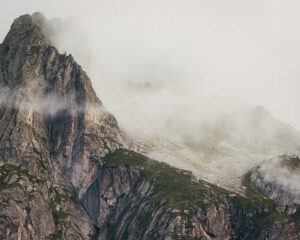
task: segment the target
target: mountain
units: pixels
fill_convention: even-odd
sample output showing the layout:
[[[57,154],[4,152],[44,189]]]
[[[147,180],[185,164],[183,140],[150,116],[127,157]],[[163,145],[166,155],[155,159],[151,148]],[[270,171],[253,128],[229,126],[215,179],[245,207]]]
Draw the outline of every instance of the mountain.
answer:
[[[42,14],[24,15],[15,20],[8,34],[0,46],[0,87],[1,91],[0,128],[0,239],[99,239],[273,239],[300,239],[300,223],[298,210],[291,213],[281,209],[278,202],[263,195],[253,182],[249,173],[244,177],[245,196],[228,191],[208,182],[195,179],[191,172],[172,167],[167,164],[155,161],[130,149],[131,143],[119,127],[115,118],[105,109],[95,93],[90,80],[87,75],[75,61],[71,55],[60,54],[49,39],[51,27]]]
[[[264,162],[260,165],[251,171],[251,177],[252,181],[256,186],[259,189],[267,196],[274,199],[280,203],[284,206],[289,206],[294,204],[292,203],[300,204],[300,184],[299,186],[300,178],[300,158],[297,156],[282,156]]]
[[[208,120],[204,120],[199,117],[191,117],[192,121],[188,121],[189,115],[181,117],[172,116],[172,117],[165,126],[165,130],[162,129],[154,134],[143,138],[139,141],[138,148],[139,152],[151,158],[168,163],[179,168],[192,171],[195,176],[231,190],[242,192],[241,179],[246,172],[260,164],[265,160],[284,155],[300,154],[300,133],[291,126],[276,119],[263,107],[244,107],[224,114],[220,113]]]

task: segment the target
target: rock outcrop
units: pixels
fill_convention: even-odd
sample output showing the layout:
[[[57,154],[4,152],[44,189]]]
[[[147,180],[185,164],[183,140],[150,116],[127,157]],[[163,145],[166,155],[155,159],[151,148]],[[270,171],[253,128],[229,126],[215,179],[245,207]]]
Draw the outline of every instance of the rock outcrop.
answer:
[[[276,158],[266,161],[252,171],[251,176],[251,180],[253,181],[257,188],[261,190],[264,194],[270,198],[275,200],[283,205],[300,204],[300,188],[299,184],[300,178],[300,157],[285,156],[280,157]]]
[[[1,173],[4,179],[3,186],[0,196],[3,206],[0,211],[2,217],[1,230],[1,239],[43,239],[52,235],[55,239],[62,235],[69,239],[88,239],[95,234],[95,230],[89,217],[77,199],[81,197],[89,186],[99,175],[101,160],[107,153],[123,145],[123,137],[114,117],[106,112],[92,87],[90,80],[86,74],[71,56],[59,54],[56,48],[52,46],[49,40],[43,32],[43,28],[47,23],[41,14],[32,15],[25,15],[15,20],[7,36],[0,47],[0,75],[1,97],[0,120],[0,162],[4,169]],[[8,168],[22,169],[11,173],[14,180],[10,180],[10,175],[4,170]],[[39,179],[39,184],[32,182],[32,177]]]
[[[124,149],[119,149],[104,158],[103,170],[96,181],[88,189],[83,200],[83,204],[99,231],[97,239],[226,239],[299,239],[297,214],[289,215],[280,211],[276,202],[265,197],[259,191],[250,180],[249,176],[245,176],[246,198],[204,181],[196,181],[190,172],[174,168],[164,163],[160,163],[132,151]]]
[[[0,239],[128,239],[295,239],[300,239],[299,230],[299,211],[289,214],[277,210],[278,206],[276,202],[261,195],[250,180],[246,183],[248,192],[246,197],[230,192],[204,181],[196,181],[190,173],[147,158],[128,149],[128,142],[121,131],[115,118],[107,112],[93,90],[90,79],[70,55],[60,54],[49,39],[51,27],[40,13],[25,15],[15,19],[6,38],[0,46],[0,217]]]
[[[278,204],[277,210],[284,212],[289,215],[298,214],[300,209],[300,188],[299,184],[300,178],[300,158],[293,156],[280,156],[282,157],[275,158],[265,162],[251,171],[251,180],[254,184],[257,189],[265,196],[271,199],[274,199]]]

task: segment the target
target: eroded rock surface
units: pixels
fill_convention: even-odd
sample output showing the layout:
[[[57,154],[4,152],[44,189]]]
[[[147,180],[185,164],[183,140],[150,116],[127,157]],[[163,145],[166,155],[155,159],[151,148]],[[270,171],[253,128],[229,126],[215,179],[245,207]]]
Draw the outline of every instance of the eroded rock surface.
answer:
[[[21,172],[17,171],[14,178],[16,182],[11,189],[11,184],[1,183],[7,186],[1,192],[1,200],[3,204],[1,218],[1,239],[43,239],[47,237],[56,239],[63,236],[67,239],[88,239],[96,233],[91,220],[78,201],[92,182],[97,178],[101,164],[101,159],[110,151],[123,146],[123,137],[114,117],[106,112],[92,87],[90,80],[86,74],[71,56],[59,54],[44,34],[41,28],[48,23],[39,13],[32,16],[26,14],[15,20],[6,38],[0,46],[0,85],[1,89],[0,128],[0,162],[3,167],[22,168]],[[34,185],[27,176],[32,176],[39,181]],[[2,172],[3,176],[8,177],[6,172]],[[26,172],[25,177],[22,171]]]
[[[203,181],[196,182],[191,173],[154,161],[127,149],[128,143],[118,126],[116,119],[106,111],[94,91],[87,75],[70,55],[60,54],[49,39],[51,28],[41,14],[25,15],[15,20],[6,38],[0,46],[0,213],[0,239],[128,239],[294,239],[300,239],[298,210],[291,214],[276,210],[278,206],[275,201],[262,197],[249,182],[247,197],[243,197]]]
[[[270,198],[274,199],[278,202],[284,205],[300,204],[300,157],[284,156],[281,157],[275,158],[265,162],[252,171],[251,179],[255,184],[257,188],[261,190],[264,194]]]
[[[173,168],[166,164],[157,162],[137,153],[124,149],[119,149],[104,158],[103,170],[97,179],[88,189],[83,200],[83,205],[99,230],[98,239],[226,239],[299,239],[299,224],[297,218],[297,214],[289,215],[279,210],[276,202],[264,197],[247,177],[244,183],[247,188],[247,196],[243,197],[225,190],[202,180],[197,183],[190,172]]]

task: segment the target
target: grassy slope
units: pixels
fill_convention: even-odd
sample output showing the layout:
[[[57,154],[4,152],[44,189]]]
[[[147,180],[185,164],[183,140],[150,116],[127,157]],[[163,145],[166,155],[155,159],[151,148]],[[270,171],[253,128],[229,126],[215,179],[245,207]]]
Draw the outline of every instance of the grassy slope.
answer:
[[[197,182],[193,179],[191,172],[182,170],[169,166],[168,164],[155,161],[133,151],[124,149],[120,149],[106,156],[104,168],[113,168],[121,166],[132,167],[139,170],[144,178],[154,183],[154,191],[149,200],[152,204],[160,204],[163,200],[169,208],[182,210],[178,214],[182,215],[184,210],[189,210],[189,214],[193,214],[194,210],[200,209],[204,211],[210,205],[217,205],[225,201],[229,203],[236,209],[241,210],[249,216],[255,230],[252,234],[255,236],[262,229],[271,225],[276,220],[280,220],[284,218],[294,222],[299,226],[299,221],[298,216],[288,216],[282,213],[276,212],[277,203],[274,201],[263,196],[250,180],[250,173],[245,176],[243,183],[246,188],[246,193],[247,197],[243,197],[201,180]]]

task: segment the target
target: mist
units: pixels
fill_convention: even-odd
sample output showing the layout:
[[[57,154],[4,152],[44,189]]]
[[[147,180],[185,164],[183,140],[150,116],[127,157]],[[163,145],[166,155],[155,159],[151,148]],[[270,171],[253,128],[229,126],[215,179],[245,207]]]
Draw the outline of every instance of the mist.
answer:
[[[286,158],[286,155],[281,157],[277,157],[268,161],[264,161],[261,165],[257,170],[257,172],[253,177],[257,177],[258,172],[258,175],[263,177],[263,182],[268,184],[275,185],[281,191],[289,193],[295,202],[299,203],[300,199],[300,185],[299,187],[300,176],[299,159],[295,158]]]
[[[49,84],[42,78],[35,78],[21,86],[11,88],[6,86],[0,89],[0,107],[5,107],[9,108],[16,109],[21,112],[28,113],[32,113],[34,112],[40,114],[44,117],[54,116],[62,111],[68,111],[69,114],[76,114],[79,112],[84,112],[91,118],[91,116],[99,116],[108,114],[105,108],[101,106],[96,106],[90,103],[83,107],[77,105],[74,101],[74,95],[66,94],[62,97],[55,93],[45,93],[45,89]],[[28,96],[30,97],[23,97]]]
[[[227,181],[229,185],[234,185],[239,177],[247,170],[263,160],[282,154],[299,154],[300,136],[296,129],[300,129],[300,113],[298,109],[300,102],[300,67],[300,35],[298,30],[300,23],[300,3],[296,1],[240,1],[236,0],[224,1],[209,0],[205,1],[173,1],[169,0],[155,1],[73,1],[1,0],[2,6],[0,19],[1,41],[5,36],[14,18],[25,13],[42,12],[51,20],[55,34],[50,36],[60,52],[72,54],[76,60],[87,72],[99,97],[108,111],[115,115],[120,125],[128,135],[137,140],[138,150],[158,160],[165,161],[175,166],[191,170],[198,176],[219,182]]]

